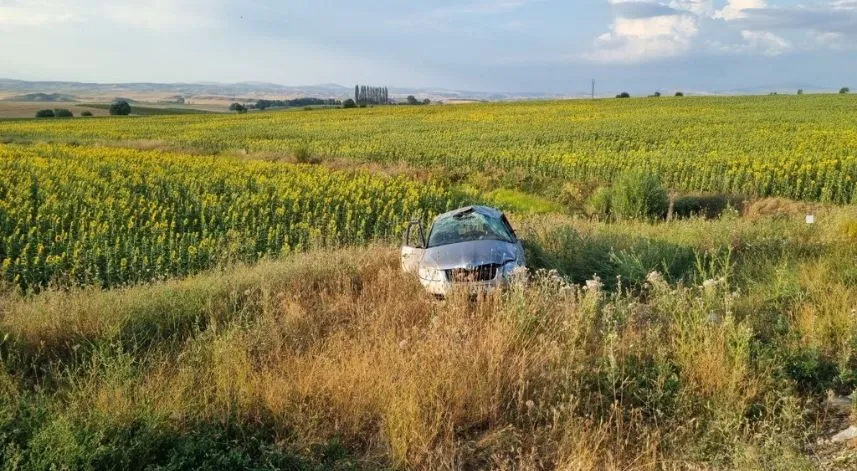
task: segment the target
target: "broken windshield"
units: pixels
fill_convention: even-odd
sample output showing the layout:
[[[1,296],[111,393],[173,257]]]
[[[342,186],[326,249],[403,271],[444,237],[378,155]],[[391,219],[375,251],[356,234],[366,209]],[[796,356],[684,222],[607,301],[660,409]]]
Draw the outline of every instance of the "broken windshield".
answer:
[[[482,240],[494,240],[513,243],[514,239],[504,222],[500,219],[489,217],[474,211],[470,211],[436,221],[433,226],[429,235],[428,248],[464,242]]]

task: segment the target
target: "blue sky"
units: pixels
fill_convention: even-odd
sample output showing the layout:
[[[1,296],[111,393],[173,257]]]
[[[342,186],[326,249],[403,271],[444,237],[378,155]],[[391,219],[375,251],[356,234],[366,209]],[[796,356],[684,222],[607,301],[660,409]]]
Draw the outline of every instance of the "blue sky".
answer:
[[[572,93],[588,91],[590,78],[596,78],[600,90],[722,90],[761,86],[815,85],[824,87],[857,86],[857,0],[374,0],[352,1],[326,0],[237,1],[217,0],[128,0],[117,2],[86,0],[0,0],[0,77],[34,80],[72,80],[106,82],[264,81],[291,85],[368,83],[394,86],[503,91]]]

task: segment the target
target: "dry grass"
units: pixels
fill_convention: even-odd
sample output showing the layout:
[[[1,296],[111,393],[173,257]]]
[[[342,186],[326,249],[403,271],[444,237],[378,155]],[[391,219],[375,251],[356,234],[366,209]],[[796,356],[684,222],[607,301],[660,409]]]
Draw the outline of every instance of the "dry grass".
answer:
[[[229,418],[246,427],[264,427],[274,444],[301,456],[311,456],[316,446],[336,439],[363,468],[450,469],[682,469],[713,466],[767,467],[770,457],[795,455],[796,413],[767,368],[752,361],[749,330],[733,317],[730,294],[650,284],[645,298],[580,290],[550,276],[537,277],[532,286],[474,302],[462,296],[438,303],[424,293],[416,281],[399,273],[395,253],[385,247],[313,254],[156,285],[106,292],[45,293],[33,299],[9,299],[0,315],[0,331],[8,334],[7,352],[13,377],[0,378],[0,389],[26,387],[34,381],[52,398],[51,415],[41,440],[65,442],[77,423],[119,431],[129,427],[163,427],[183,433],[197,423],[222,423]],[[766,410],[762,417],[749,418],[751,408]],[[716,312],[724,322],[710,323],[709,313]],[[797,467],[804,462],[793,456],[786,462]]]

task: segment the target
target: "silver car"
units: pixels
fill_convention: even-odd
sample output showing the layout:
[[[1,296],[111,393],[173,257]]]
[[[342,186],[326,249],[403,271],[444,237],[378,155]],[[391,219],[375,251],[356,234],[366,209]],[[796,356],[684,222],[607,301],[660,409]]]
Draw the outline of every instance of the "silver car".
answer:
[[[512,277],[526,267],[523,246],[503,213],[496,209],[483,206],[468,206],[437,216],[426,236],[422,221],[411,222],[405,234],[401,254],[402,269],[408,273],[416,273],[427,291],[439,297],[445,297],[454,289],[463,288],[474,294],[481,292],[489,292],[506,287]]]

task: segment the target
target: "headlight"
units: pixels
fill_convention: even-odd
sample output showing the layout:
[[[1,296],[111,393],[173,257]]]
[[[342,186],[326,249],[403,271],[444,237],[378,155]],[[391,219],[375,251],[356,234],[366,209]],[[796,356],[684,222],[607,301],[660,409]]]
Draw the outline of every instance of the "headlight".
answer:
[[[511,276],[515,270],[519,268],[519,265],[516,259],[512,261],[508,262],[504,265],[502,269],[504,276]]]
[[[436,268],[421,266],[419,269],[419,277],[426,281],[436,281],[434,282],[443,281],[445,279],[443,271]]]
[[[515,279],[527,279],[527,268],[522,265],[520,265],[518,260],[517,260],[506,263],[502,268],[502,272],[503,276],[506,280]]]

